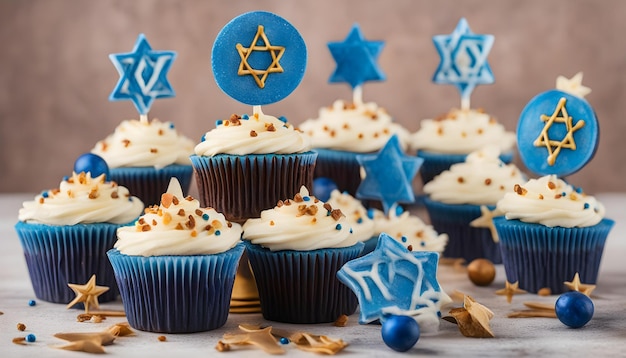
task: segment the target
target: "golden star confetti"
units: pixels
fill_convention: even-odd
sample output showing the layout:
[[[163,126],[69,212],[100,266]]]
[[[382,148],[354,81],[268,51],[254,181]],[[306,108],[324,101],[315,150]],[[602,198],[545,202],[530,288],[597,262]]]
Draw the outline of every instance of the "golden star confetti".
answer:
[[[481,216],[477,218],[470,222],[470,226],[480,228],[486,228],[490,231],[492,238],[495,243],[499,243],[499,238],[495,227],[493,223],[493,218],[504,214],[496,209],[492,211],[485,205],[480,205]]]
[[[83,302],[85,308],[85,312],[89,313],[90,305],[99,309],[98,296],[109,290],[109,288],[104,286],[96,286],[96,277],[94,273],[91,277],[87,283],[83,285],[68,283],[68,286],[75,292],[76,296],[67,306],[68,309],[78,303]]]
[[[464,306],[461,308],[457,308],[453,309],[449,312],[450,316],[444,317],[445,320],[456,324],[463,335],[467,337],[480,338],[493,338],[495,336],[489,325],[490,320],[493,318],[494,314],[492,311],[483,305],[477,302],[470,296],[465,296],[464,301]]]
[[[581,283],[578,271],[574,277],[572,281],[565,281],[564,284],[566,287],[573,291],[577,291],[582,293],[589,297],[590,297],[591,293],[596,287],[595,285],[589,284],[585,284]]]
[[[104,346],[111,345],[117,337],[132,335],[134,334],[127,323],[121,323],[111,326],[107,330],[100,332],[90,332],[86,333],[82,332],[74,333],[58,333],[54,335],[55,337],[69,342],[68,344],[52,347],[60,349],[75,351],[80,351],[88,353],[106,353]]]
[[[506,316],[512,318],[535,318],[539,317],[550,318],[557,318],[556,314],[554,304],[550,304],[534,302],[524,302],[524,305],[530,309],[514,311]]]
[[[503,289],[497,290],[495,293],[498,295],[505,295],[507,298],[507,302],[510,303],[512,302],[512,299],[515,294],[523,294],[527,293],[526,291],[518,288],[519,284],[517,280],[515,283],[509,283],[511,282],[507,281],[505,283],[505,288]]]

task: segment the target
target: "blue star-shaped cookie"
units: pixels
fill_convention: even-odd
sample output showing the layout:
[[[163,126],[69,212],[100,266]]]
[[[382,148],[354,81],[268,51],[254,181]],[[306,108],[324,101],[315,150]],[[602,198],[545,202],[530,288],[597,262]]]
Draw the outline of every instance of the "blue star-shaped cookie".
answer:
[[[381,81],[385,80],[385,75],[378,66],[377,61],[384,45],[384,41],[368,41],[364,39],[358,24],[354,24],[350,32],[343,42],[329,42],[327,45],[337,66],[329,80],[330,83],[348,82],[353,89],[367,81]]]
[[[440,84],[453,84],[459,89],[462,99],[468,99],[476,86],[480,84],[490,84],[494,82],[494,77],[490,67],[487,61],[487,57],[490,51],[494,41],[494,35],[473,34],[465,18],[461,18],[454,31],[448,35],[437,35],[433,36],[433,41],[441,59],[440,63],[433,77],[433,82]]]
[[[402,314],[411,316],[422,315],[429,315],[436,320],[440,315],[441,306],[449,303],[450,299],[441,289],[436,277],[436,273],[439,255],[435,252],[422,251],[410,252],[400,243],[385,233],[381,233],[376,249],[372,252],[364,256],[346,263],[337,273],[338,279],[352,290],[357,296],[360,307],[359,323],[366,324],[382,318],[387,314]]]
[[[112,101],[125,100],[131,100],[141,115],[147,114],[154,100],[158,98],[168,98],[176,95],[166,77],[172,63],[176,57],[176,52],[170,51],[153,51],[144,34],[140,34],[137,39],[133,51],[129,53],[110,54],[109,56],[115,67],[120,74],[120,78],[116,86],[108,99]]]
[[[358,155],[357,160],[366,172],[366,176],[359,186],[356,194],[359,199],[378,199],[382,201],[385,215],[393,205],[397,203],[410,203],[414,202],[415,198],[412,187],[412,182],[423,162],[423,159],[418,157],[405,155],[401,149],[398,137],[394,134],[381,150],[376,155]]]

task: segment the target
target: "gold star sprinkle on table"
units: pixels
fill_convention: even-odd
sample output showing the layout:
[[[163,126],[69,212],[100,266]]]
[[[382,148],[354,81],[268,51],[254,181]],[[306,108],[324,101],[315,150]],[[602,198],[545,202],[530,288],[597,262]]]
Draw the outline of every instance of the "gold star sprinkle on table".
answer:
[[[88,353],[95,353],[99,354],[106,353],[104,346],[111,345],[117,337],[135,335],[127,323],[121,323],[111,326],[106,330],[101,332],[77,333],[58,333],[54,335],[54,337],[67,341],[67,344],[53,347],[54,348],[73,351],[80,351]]]
[[[595,285],[589,284],[585,284],[581,283],[578,271],[574,277],[572,281],[565,281],[564,284],[566,287],[573,291],[577,291],[582,293],[589,297],[590,297],[591,293],[596,287]]]
[[[541,121],[546,122],[540,134],[534,142],[533,145],[537,147],[545,146],[549,153],[547,161],[550,166],[553,166],[562,148],[576,150],[576,144],[573,137],[573,133],[584,126],[584,120],[578,120],[574,126],[572,122],[574,120],[568,114],[565,106],[566,102],[566,98],[561,98],[558,103],[553,113],[549,116],[544,114],[540,117]],[[562,123],[566,125],[567,133],[561,141],[550,139],[548,132],[554,123]]]
[[[481,216],[477,218],[470,222],[470,226],[480,228],[486,228],[490,231],[492,238],[495,243],[499,243],[499,238],[494,224],[493,223],[493,218],[503,214],[494,209],[492,212],[486,205],[480,205]]]
[[[75,304],[83,302],[85,309],[86,314],[90,312],[90,305],[97,309],[99,308],[98,297],[109,290],[109,287],[101,286],[96,286],[96,277],[94,273],[87,283],[83,285],[68,283],[68,286],[75,292],[76,296],[67,306],[68,309],[75,305]]]
[[[556,318],[555,305],[537,302],[524,302],[524,304],[528,309],[518,311],[514,311],[507,315],[507,317],[512,318]]]
[[[518,288],[519,284],[518,281],[511,283],[507,280],[505,283],[505,288],[496,291],[495,293],[498,295],[505,295],[507,298],[507,302],[510,303],[512,302],[512,299],[515,294],[523,294],[528,293],[524,290]]]
[[[461,308],[457,308],[453,309],[449,312],[450,316],[443,317],[444,320],[457,324],[462,334],[467,337],[480,338],[492,338],[496,336],[491,329],[489,323],[495,314],[485,306],[477,302],[470,296],[464,296],[464,306]]]
[[[280,73],[285,72],[279,62],[285,51],[285,47],[281,46],[272,46],[264,31],[264,27],[259,25],[256,33],[249,47],[244,47],[240,43],[236,44],[236,48],[241,58],[241,61],[238,70],[238,75],[252,75],[259,88],[264,88],[266,79],[270,73]],[[254,51],[265,52],[269,52],[272,60],[269,66],[265,69],[254,69],[249,63],[250,56]],[[262,46],[258,44],[260,38],[263,42]]]

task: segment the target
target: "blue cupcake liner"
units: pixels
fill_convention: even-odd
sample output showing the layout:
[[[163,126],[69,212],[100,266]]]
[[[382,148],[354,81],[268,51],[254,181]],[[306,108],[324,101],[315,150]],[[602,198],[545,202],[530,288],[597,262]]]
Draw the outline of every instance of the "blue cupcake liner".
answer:
[[[184,194],[187,195],[190,186],[193,170],[192,165],[183,165],[173,164],[156,170],[154,167],[127,167],[111,168],[110,171],[109,179],[116,182],[120,185],[128,188],[130,194],[141,199],[146,207],[153,205],[159,205],[162,194],[166,192],[171,178],[176,177],[179,181]]]
[[[113,249],[107,253],[113,266],[128,322],[133,328],[145,331],[165,333],[189,333],[213,330],[223,326],[227,320],[233,284],[239,260],[244,250],[244,245],[241,243],[224,253],[209,255],[171,256],[130,256]]]
[[[578,272],[582,283],[595,284],[597,279],[601,259],[606,239],[615,222],[609,219],[604,219],[599,223],[591,227],[575,228],[549,227],[538,224],[522,222],[518,220],[508,220],[503,217],[497,217],[494,221],[500,240],[503,261],[508,282],[519,282],[519,288],[536,294],[541,288],[547,287],[551,289],[552,294],[559,294],[564,292],[564,282],[572,280]]]
[[[422,150],[418,150],[416,155],[424,160],[419,172],[422,180],[424,184],[432,180],[436,176],[442,172],[449,169],[454,164],[464,162],[468,154],[444,154]],[[507,151],[509,152],[502,153],[499,158],[506,164],[511,163],[513,159],[513,151]]]
[[[448,236],[448,242],[441,256],[452,258],[463,258],[468,263],[478,258],[487,258],[495,264],[502,264],[500,245],[493,240],[490,230],[486,228],[478,228],[470,226],[470,222],[481,216],[480,206],[476,205],[462,204],[447,204],[435,201],[427,197],[424,197],[424,204],[429,214],[430,220],[435,230],[439,233],[446,233]],[[488,206],[491,211],[495,206]]]
[[[364,245],[360,242],[352,246],[344,248],[335,248],[306,251],[285,250],[273,252],[267,249],[244,240],[252,269],[258,287],[262,314],[265,319],[278,322],[308,324],[333,322],[343,314],[350,315],[355,312],[358,302],[356,297],[352,291],[338,280],[336,276],[337,271],[347,262],[358,257]]]
[[[361,153],[319,148],[313,150],[318,153],[314,176],[315,178],[324,177],[332,179],[335,183],[341,192],[345,191],[354,197],[361,182],[360,165],[357,160],[357,156],[370,153]]]
[[[229,221],[242,223],[249,218],[259,217],[261,211],[274,207],[278,201],[293,197],[300,189],[303,184],[311,191],[314,170],[317,154],[311,151],[303,153],[285,154],[235,155],[221,154],[211,157],[192,155],[191,159],[194,170],[199,191],[199,199],[202,206],[215,208],[219,212],[223,213]]]
[[[364,256],[374,251],[378,243],[379,236],[374,236],[369,239],[364,241],[363,240],[364,245],[363,249],[359,257]]]
[[[59,226],[18,222],[15,227],[22,246],[35,296],[39,299],[50,302],[67,304],[75,298],[75,293],[68,287],[68,283],[81,284],[88,282],[92,275],[96,274],[96,284],[100,286],[106,286],[110,289],[98,297],[98,302],[106,302],[114,300],[119,295],[112,267],[106,256],[106,252],[113,247],[116,240],[116,231],[121,225],[106,223],[81,224],[64,226]]]

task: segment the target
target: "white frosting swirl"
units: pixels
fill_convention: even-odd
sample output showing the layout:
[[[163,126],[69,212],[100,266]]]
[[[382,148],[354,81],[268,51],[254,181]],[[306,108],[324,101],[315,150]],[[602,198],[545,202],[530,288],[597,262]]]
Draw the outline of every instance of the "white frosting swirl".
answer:
[[[220,122],[215,128],[204,135],[203,141],[196,145],[195,153],[200,156],[214,156],[220,154],[240,155],[273,153],[278,154],[289,154],[305,152],[311,150],[310,140],[290,124],[275,117],[263,114],[259,109],[255,107],[255,112],[251,117],[245,116],[232,115],[230,119]]]
[[[605,212],[604,206],[593,197],[585,194],[553,175],[549,175],[536,179],[532,179],[522,185],[516,185],[513,192],[508,192],[497,204],[497,210],[504,213],[507,219],[518,219],[523,222],[540,224],[550,227],[558,226],[568,228],[594,226],[603,219]]]
[[[424,150],[447,154],[466,154],[478,150],[484,146],[490,144],[498,146],[503,153],[512,149],[516,140],[514,132],[509,132],[491,116],[479,110],[462,110],[454,109],[441,118],[433,119],[425,119],[421,121],[419,130],[412,135],[411,146],[412,150]]]
[[[189,157],[193,152],[193,141],[177,132],[172,122],[160,122],[157,118],[145,123],[138,120],[125,120],[118,125],[113,133],[97,143],[91,152],[100,156],[105,160],[110,168],[127,167],[140,167],[153,166],[158,169],[173,164],[191,165]]]
[[[444,203],[451,204],[495,205],[500,199],[518,183],[525,181],[523,174],[514,164],[505,165],[499,158],[500,152],[496,146],[489,146],[477,151],[473,152],[467,156],[465,162],[452,165],[449,169],[436,176],[433,180],[424,185],[423,190],[433,200]]]
[[[448,234],[438,234],[431,225],[426,225],[419,217],[412,215],[407,211],[403,212],[398,216],[395,210],[390,210],[387,217],[382,211],[375,209],[370,209],[369,215],[373,218],[375,235],[380,235],[380,233],[385,233],[399,242],[412,251],[433,251],[441,253],[443,252],[448,241]]]
[[[352,197],[349,193],[345,192],[343,193],[338,190],[333,190],[327,203],[331,205],[334,208],[340,209],[344,214],[351,225],[355,239],[359,241],[366,241],[370,239],[374,236],[374,222],[367,215],[367,211],[358,199]]]
[[[403,149],[407,149],[411,134],[402,126],[393,122],[392,118],[384,109],[373,102],[363,103],[358,101],[349,104],[341,100],[336,100],[331,107],[325,107],[320,109],[318,118],[305,120],[299,128],[312,139],[312,147],[363,153],[374,152],[383,147],[393,134],[397,134]]]
[[[241,225],[227,221],[223,215],[211,208],[200,208],[199,201],[191,197],[183,198],[182,190],[176,178],[172,178],[167,191],[162,197],[160,206],[154,206],[147,208],[145,214],[141,216],[134,226],[121,227],[117,231],[118,240],[114,246],[122,253],[128,255],[150,256],[171,255],[204,255],[225,252],[239,243],[242,231]]]
[[[91,223],[102,223],[125,224],[130,223],[140,215],[144,206],[143,202],[136,197],[130,195],[128,189],[113,182],[105,182],[105,174],[92,179],[90,173],[78,173],[73,173],[71,177],[63,180],[58,189],[47,190],[36,196],[34,200],[25,202],[19,212],[19,221],[52,225],[71,225]]]
[[[326,204],[313,196],[309,196],[308,190],[303,185],[294,198],[279,202],[275,208],[262,211],[260,218],[248,219],[243,226],[243,238],[273,251],[286,250],[293,250],[304,251],[327,248],[337,248],[355,245],[357,241],[353,234],[349,222],[339,209],[333,209],[330,204]]]

